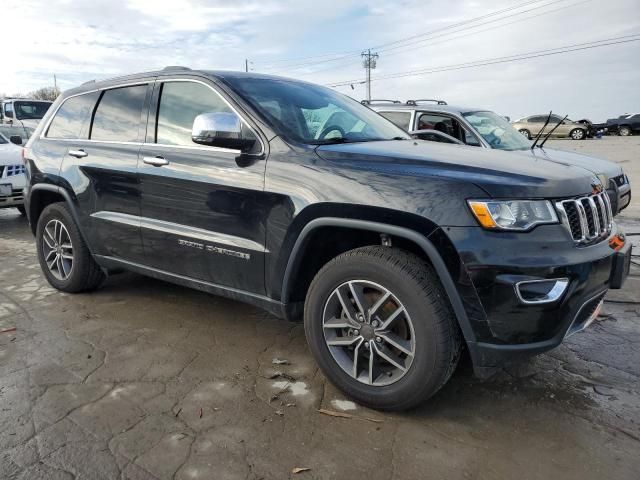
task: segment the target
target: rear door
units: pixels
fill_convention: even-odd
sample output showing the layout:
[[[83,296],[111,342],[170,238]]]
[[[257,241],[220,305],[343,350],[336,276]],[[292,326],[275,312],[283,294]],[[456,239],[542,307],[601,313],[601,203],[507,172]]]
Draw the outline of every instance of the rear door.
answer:
[[[229,102],[209,81],[181,78],[157,80],[147,131],[147,141],[140,152],[141,202],[141,226],[147,264],[163,271],[260,294],[264,293],[265,226],[267,206],[263,200],[265,164],[264,157],[250,162],[241,161],[240,151],[199,145],[190,140],[194,118],[201,113],[235,111]],[[264,152],[263,143],[258,139],[258,147]]]
[[[63,165],[63,176],[73,182],[79,199],[88,215],[86,234],[95,254],[136,263],[144,261],[139,222],[140,210],[140,185],[137,171],[138,155],[145,133],[147,105],[150,99],[153,78],[136,84],[104,89],[91,94],[98,96],[96,106],[92,112],[88,138],[82,141],[68,140],[69,149]]]

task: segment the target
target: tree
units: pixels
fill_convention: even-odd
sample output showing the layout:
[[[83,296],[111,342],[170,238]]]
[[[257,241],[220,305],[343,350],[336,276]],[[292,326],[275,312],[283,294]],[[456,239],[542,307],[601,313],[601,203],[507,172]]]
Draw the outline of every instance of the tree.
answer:
[[[54,100],[59,96],[61,92],[58,87],[44,87],[39,89],[38,89],[29,93],[27,97],[40,100],[56,101]]]

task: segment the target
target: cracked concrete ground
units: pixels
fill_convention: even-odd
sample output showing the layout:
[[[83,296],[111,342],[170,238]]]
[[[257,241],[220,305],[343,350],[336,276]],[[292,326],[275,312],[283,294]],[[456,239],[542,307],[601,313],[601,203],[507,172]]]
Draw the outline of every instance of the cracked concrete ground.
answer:
[[[561,348],[521,365],[510,367],[487,382],[473,378],[468,362],[462,364],[448,385],[434,398],[416,411],[386,415],[359,407],[338,393],[318,371],[306,347],[302,326],[280,321],[253,307],[131,274],[113,276],[97,293],[65,295],[51,289],[41,275],[27,222],[11,210],[0,211],[0,330],[16,327],[16,331],[0,334],[0,478],[23,479],[359,479],[516,479],[640,479],[640,304],[640,277],[630,278],[623,291],[611,292],[601,318],[588,330],[570,337]],[[605,148],[607,141],[637,163],[624,165],[637,179],[639,143],[635,138],[582,142],[579,147]],[[625,213],[621,218],[628,231],[640,233],[640,220]],[[347,419],[321,414],[319,408],[353,415]],[[296,466],[311,469],[300,474],[291,473]],[[559,142],[561,147],[573,147],[572,142]],[[618,140],[631,140],[621,149]],[[273,359],[287,359],[286,363],[274,364]]]

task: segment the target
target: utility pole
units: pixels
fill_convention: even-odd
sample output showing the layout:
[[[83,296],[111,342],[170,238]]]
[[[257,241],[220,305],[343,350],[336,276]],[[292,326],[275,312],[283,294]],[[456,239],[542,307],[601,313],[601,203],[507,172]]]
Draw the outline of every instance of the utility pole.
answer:
[[[245,59],[245,72],[248,72],[249,70],[249,63],[248,59]]]
[[[376,68],[377,64],[377,60],[380,56],[376,53],[372,54],[370,49],[366,50],[368,51],[362,53],[361,55],[363,59],[363,66],[366,71],[366,100],[371,101],[371,70]]]
[[[57,80],[55,72],[53,75],[54,79],[54,88],[57,92]]]

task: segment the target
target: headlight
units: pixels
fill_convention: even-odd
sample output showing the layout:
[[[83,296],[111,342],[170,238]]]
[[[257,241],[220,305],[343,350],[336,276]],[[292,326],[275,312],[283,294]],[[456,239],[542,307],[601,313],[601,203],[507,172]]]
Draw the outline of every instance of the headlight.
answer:
[[[495,201],[479,200],[469,200],[468,203],[474,215],[483,228],[498,230],[509,230],[524,231],[541,224],[550,224],[557,223],[558,219],[552,204],[546,200],[499,200]]]

